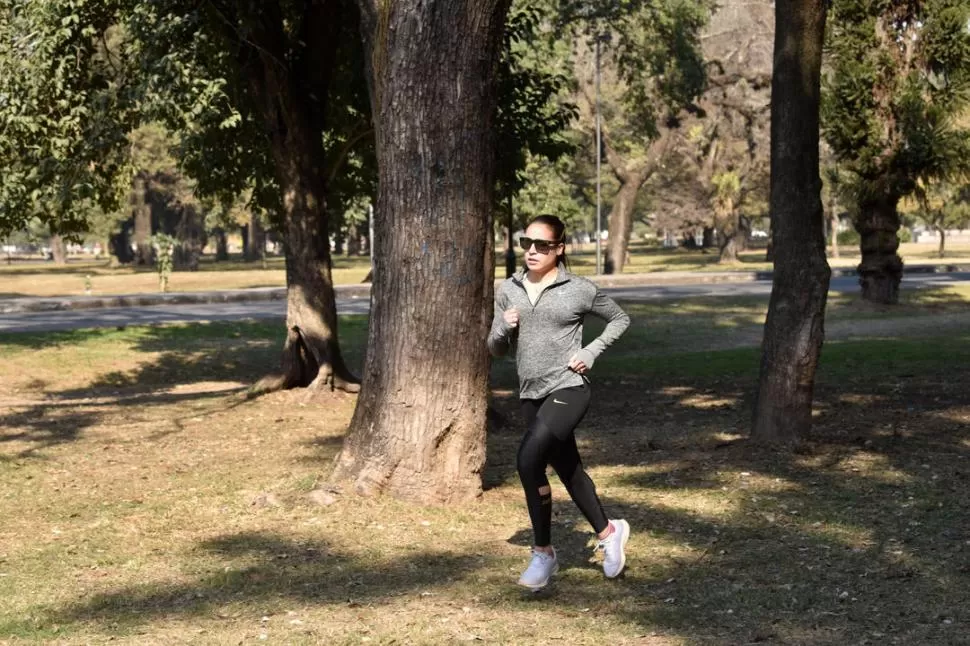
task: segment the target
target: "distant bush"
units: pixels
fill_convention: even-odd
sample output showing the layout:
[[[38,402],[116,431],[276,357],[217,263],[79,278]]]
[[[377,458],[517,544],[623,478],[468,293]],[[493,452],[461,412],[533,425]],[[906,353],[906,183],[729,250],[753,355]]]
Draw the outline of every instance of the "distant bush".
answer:
[[[839,245],[850,246],[860,246],[860,234],[854,229],[845,231],[839,232],[837,237]],[[912,241],[912,233],[910,229],[901,226],[898,232],[898,236],[901,243],[907,243]]]
[[[839,232],[837,236],[837,241],[840,246],[857,246],[860,244],[861,240],[859,233],[854,229]]]

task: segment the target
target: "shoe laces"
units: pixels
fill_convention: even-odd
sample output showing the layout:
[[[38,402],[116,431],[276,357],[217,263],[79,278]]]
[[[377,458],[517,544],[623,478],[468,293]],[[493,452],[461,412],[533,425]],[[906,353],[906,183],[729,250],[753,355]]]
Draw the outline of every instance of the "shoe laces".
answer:
[[[594,551],[600,551],[607,552],[610,545],[616,533],[615,528],[607,537],[598,540]]]
[[[537,562],[544,563],[553,560],[554,556],[538,550],[532,549],[532,564]]]

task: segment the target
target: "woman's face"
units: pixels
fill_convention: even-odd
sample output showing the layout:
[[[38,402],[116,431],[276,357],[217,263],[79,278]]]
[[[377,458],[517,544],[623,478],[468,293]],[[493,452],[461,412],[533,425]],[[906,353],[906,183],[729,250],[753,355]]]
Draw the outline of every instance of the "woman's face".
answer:
[[[527,268],[531,271],[543,275],[556,266],[559,256],[564,252],[564,245],[557,242],[552,227],[542,223],[534,223],[529,225],[520,243],[524,247],[527,243],[529,247],[525,249],[524,257]]]

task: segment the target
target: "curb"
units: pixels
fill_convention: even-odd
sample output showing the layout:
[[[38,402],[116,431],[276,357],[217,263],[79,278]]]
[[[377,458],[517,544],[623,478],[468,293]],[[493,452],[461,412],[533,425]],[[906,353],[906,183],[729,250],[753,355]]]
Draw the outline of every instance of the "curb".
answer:
[[[231,303],[286,300],[286,287],[272,287],[217,291],[127,294],[104,296],[27,297],[0,299],[0,314],[52,312],[56,311],[185,304]],[[586,276],[602,287],[646,286],[709,283],[771,281],[774,274],[770,271],[672,272]],[[970,271],[970,266],[942,264],[935,265],[914,265],[904,267],[904,274],[940,274]],[[340,285],[334,287],[336,298],[367,298],[370,294],[370,284]],[[855,268],[832,268],[832,277],[851,277],[859,275]],[[496,279],[496,286],[505,279]]]

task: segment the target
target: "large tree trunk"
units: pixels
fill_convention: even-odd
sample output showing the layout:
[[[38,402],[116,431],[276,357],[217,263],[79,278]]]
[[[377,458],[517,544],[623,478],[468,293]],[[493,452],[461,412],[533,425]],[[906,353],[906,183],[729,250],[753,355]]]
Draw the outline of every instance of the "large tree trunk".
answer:
[[[792,444],[806,436],[811,427],[814,379],[824,337],[824,313],[831,271],[826,260],[819,173],[819,108],[821,56],[827,5],[826,0],[778,0],[776,7],[774,60],[771,115],[771,173],[770,206],[775,249],[774,280],[764,332],[758,393],[753,418],[752,439],[762,444]]]
[[[54,263],[58,265],[65,265],[67,262],[67,254],[64,241],[61,235],[53,233],[50,239],[51,257]]]
[[[256,49],[251,54],[258,62],[244,65],[244,72],[260,108],[269,139],[271,156],[282,196],[282,213],[287,285],[287,333],[282,359],[283,375],[265,378],[252,389],[254,393],[281,388],[310,386],[314,389],[325,387],[357,392],[359,381],[345,365],[338,343],[336,306],[332,280],[325,195],[326,156],[322,141],[327,94],[337,48],[337,36],[342,20],[340,2],[325,1],[307,4],[301,25],[302,33],[288,36],[280,6],[276,3],[261,5],[260,24],[253,26],[249,36]],[[300,39],[297,56],[287,57],[287,36]]]
[[[627,256],[627,252],[632,230],[634,206],[639,192],[646,178],[642,173],[630,173],[625,180],[621,180],[621,186],[615,197],[608,222],[609,235],[607,250],[604,261],[604,274],[622,273]]]
[[[945,230],[942,226],[938,226],[937,229],[940,237],[938,249],[938,257],[942,259],[945,257],[945,240],[946,234]]]
[[[384,493],[427,503],[467,501],[480,495],[484,460],[489,361],[484,341],[491,321],[493,264],[492,221],[494,162],[493,132],[496,94],[495,73],[508,0],[402,0],[392,5],[360,0],[377,136],[379,188],[372,305],[362,392],[333,476],[336,481],[351,481],[356,491],[366,494]]]
[[[861,237],[862,260],[858,268],[863,299],[882,304],[894,304],[898,302],[899,285],[902,277],[903,261],[897,253],[899,245],[898,231],[900,224],[897,208],[899,197],[891,193],[887,193],[865,199],[859,204],[859,217],[856,223],[856,227]]]

